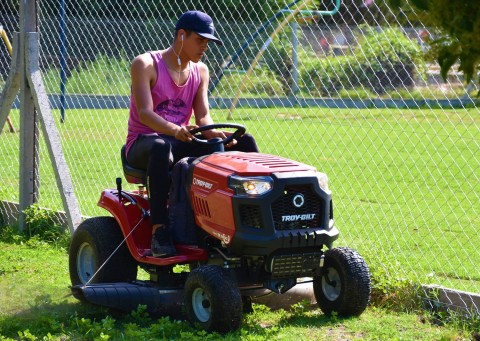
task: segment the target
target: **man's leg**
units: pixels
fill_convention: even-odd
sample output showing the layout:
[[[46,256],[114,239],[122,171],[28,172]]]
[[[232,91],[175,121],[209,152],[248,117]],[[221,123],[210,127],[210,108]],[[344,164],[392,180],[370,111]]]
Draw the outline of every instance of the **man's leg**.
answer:
[[[157,136],[142,136],[137,139],[129,152],[127,157],[130,164],[135,167],[146,169],[146,185],[149,197],[151,221],[152,225],[152,254],[157,257],[163,257],[170,256],[175,254],[175,249],[172,243],[169,231],[167,225],[168,219],[167,204],[169,187],[170,183],[169,170],[172,163],[171,146],[169,142]]]
[[[259,152],[259,150],[255,140],[253,136],[249,134],[245,134],[243,135],[237,139],[237,144],[229,148],[226,148],[226,151],[233,151],[252,152]]]
[[[185,157],[197,157],[205,155],[211,153],[211,146],[203,144],[199,144],[192,142],[183,142],[176,139],[170,136],[166,136],[165,140],[169,142],[171,146],[171,151],[173,159],[173,164],[176,164],[177,162]]]

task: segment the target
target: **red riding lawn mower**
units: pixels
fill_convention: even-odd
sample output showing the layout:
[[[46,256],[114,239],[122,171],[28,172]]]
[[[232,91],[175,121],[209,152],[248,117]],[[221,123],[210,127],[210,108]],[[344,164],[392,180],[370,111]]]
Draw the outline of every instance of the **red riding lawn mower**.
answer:
[[[203,140],[194,138],[195,143],[204,143],[212,146],[212,153],[203,157],[182,159],[172,168],[169,207],[170,227],[177,253],[171,258],[154,258],[150,253],[151,230],[148,199],[144,187],[145,172],[127,165],[124,148],[122,148],[122,165],[127,182],[140,184],[139,189],[134,191],[122,191],[121,179],[117,177],[117,188],[103,190],[98,205],[114,216],[94,217],[83,221],[73,235],[69,255],[69,266],[73,294],[78,300],[126,311],[135,310],[140,305],[145,305],[148,312],[155,314],[170,314],[175,311],[206,330],[223,333],[239,329],[243,318],[243,312],[251,308],[251,299],[267,293],[283,294],[295,286],[299,279],[309,278],[313,283],[314,295],[321,310],[327,314],[335,312],[341,316],[359,315],[365,310],[370,298],[370,275],[366,263],[356,251],[345,247],[331,248],[340,231],[334,226],[332,196],[327,185],[327,177],[313,167],[281,157],[258,153],[224,152],[224,145],[245,132],[244,126],[229,124],[215,124],[192,130],[192,135],[210,129],[235,129],[234,133],[226,139]],[[139,266],[149,274],[150,280],[137,280],[137,270]],[[185,265],[184,271],[178,271],[178,265]]]

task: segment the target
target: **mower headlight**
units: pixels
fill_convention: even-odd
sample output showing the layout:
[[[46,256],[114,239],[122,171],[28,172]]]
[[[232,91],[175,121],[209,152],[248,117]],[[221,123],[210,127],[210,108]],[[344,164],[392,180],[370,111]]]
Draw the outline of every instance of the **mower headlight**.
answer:
[[[325,191],[329,191],[328,186],[328,178],[326,174],[322,173],[317,173],[317,176],[320,188],[324,190]]]
[[[268,192],[272,189],[273,185],[273,179],[269,177],[251,177],[231,176],[229,180],[229,187],[233,189],[236,195],[260,195],[264,194]]]

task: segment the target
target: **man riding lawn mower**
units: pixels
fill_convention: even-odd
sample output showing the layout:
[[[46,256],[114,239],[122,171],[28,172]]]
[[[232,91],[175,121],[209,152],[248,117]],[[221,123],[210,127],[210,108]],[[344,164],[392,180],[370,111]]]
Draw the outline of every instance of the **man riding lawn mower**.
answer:
[[[140,184],[139,190],[123,191],[119,177],[116,188],[102,191],[98,205],[108,211],[112,216],[88,218],[78,227],[73,236],[69,257],[73,296],[83,301],[127,311],[136,309],[139,304],[145,305],[150,313],[167,314],[173,307],[184,306],[187,319],[209,331],[224,333],[238,329],[251,298],[269,292],[283,294],[295,286],[300,278],[310,278],[318,305],[325,314],[337,313],[342,316],[360,315],[369,303],[371,284],[369,270],[362,257],[354,250],[344,247],[332,248],[339,232],[334,225],[332,199],[326,175],[307,165],[281,157],[261,153],[225,152],[224,145],[246,133],[243,126],[231,124],[206,125],[191,131],[193,135],[209,129],[236,129],[233,134],[224,139],[216,138],[205,140],[195,138],[193,143],[201,143],[210,147],[212,151],[208,155],[180,160],[171,171],[172,182],[169,194],[169,226],[176,251],[174,256],[165,258],[153,257],[150,250],[151,230],[149,202],[144,189],[146,171],[130,167],[121,148],[124,175],[128,182]],[[139,266],[149,274],[150,280],[137,280],[137,270]],[[178,265],[187,265],[190,271],[178,272],[173,269]]]

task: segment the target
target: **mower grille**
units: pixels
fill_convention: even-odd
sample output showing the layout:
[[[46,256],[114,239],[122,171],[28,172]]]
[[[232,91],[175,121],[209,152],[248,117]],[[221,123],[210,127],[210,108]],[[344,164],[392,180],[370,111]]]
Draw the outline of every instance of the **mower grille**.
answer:
[[[248,227],[260,229],[261,228],[260,209],[258,206],[250,205],[241,205],[240,208],[240,214],[241,222],[242,226],[246,226]]]
[[[273,278],[297,277],[300,276],[314,276],[317,270],[321,265],[322,253],[306,253],[302,254],[298,254],[284,255],[274,256],[271,261],[271,269],[270,269]]]
[[[292,230],[314,228],[320,227],[320,223],[322,219],[323,208],[325,204],[323,200],[315,194],[310,185],[298,185],[296,186],[286,186],[286,187],[282,196],[273,202],[272,207],[272,212],[276,231],[277,230]]]

